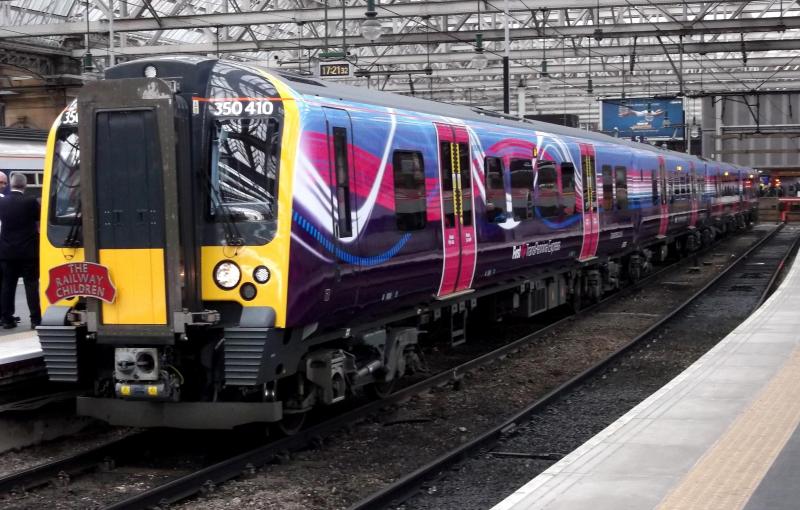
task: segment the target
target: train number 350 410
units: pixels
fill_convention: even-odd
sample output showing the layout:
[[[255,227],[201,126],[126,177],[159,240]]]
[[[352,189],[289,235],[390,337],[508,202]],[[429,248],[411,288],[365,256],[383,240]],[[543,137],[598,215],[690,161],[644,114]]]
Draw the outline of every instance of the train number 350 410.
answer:
[[[239,116],[243,114],[250,115],[272,115],[274,108],[272,101],[268,100],[251,100],[245,101],[233,100],[231,101],[217,101],[211,102],[211,106],[212,114],[216,116]]]

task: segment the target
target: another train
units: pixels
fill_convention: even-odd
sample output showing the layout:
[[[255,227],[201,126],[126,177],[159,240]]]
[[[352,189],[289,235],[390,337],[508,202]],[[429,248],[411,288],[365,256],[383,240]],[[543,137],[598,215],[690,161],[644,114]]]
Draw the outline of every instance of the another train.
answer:
[[[709,243],[720,234],[745,227],[755,219],[755,197],[750,170],[578,130],[508,118],[480,110],[355,88],[246,64],[204,58],[178,57],[139,60],[107,69],[104,80],[87,84],[50,132],[43,196],[41,262],[44,319],[38,331],[51,380],[89,383],[90,389],[78,401],[79,412],[116,424],[197,428],[228,428],[251,423],[278,422],[290,430],[314,407],[335,404],[365,390],[384,395],[396,380],[419,366],[419,342],[436,331],[455,344],[465,340],[470,315],[488,321],[510,314],[531,316],[562,305],[579,305],[642,275],[653,261]]]
[[[13,172],[20,172],[27,176],[28,184],[27,193],[40,197],[45,158],[47,131],[45,130],[22,128],[0,128],[0,170],[8,176]]]

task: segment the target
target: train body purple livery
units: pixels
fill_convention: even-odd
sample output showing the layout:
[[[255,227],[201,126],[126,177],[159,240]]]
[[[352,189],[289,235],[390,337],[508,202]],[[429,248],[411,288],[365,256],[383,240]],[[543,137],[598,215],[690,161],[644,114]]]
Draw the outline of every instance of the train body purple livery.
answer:
[[[436,330],[454,344],[465,340],[471,316],[491,320],[510,314],[531,316],[559,306],[593,299],[640,275],[670,251],[691,251],[755,220],[755,201],[750,170],[565,127],[511,120],[478,110],[344,86],[233,62],[177,57],[135,61],[108,69],[104,80],[87,85],[54,126],[49,138],[43,201],[41,263],[44,321],[38,330],[51,380],[86,383],[89,390],[78,402],[79,412],[117,424],[198,428],[228,428],[254,422],[280,422],[290,429],[313,407],[334,404],[366,389],[381,394],[419,365],[419,345]]]

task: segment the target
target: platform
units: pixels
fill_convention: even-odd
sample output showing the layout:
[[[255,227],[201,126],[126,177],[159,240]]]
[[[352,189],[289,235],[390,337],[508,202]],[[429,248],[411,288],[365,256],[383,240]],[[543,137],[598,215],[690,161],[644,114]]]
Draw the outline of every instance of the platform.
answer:
[[[547,509],[552,510],[689,510],[693,509],[722,510],[779,510],[800,508],[800,314],[800,264],[796,260],[781,286],[762,307],[705,355],[661,389],[567,456],[495,506],[493,510]]]
[[[38,338],[35,331],[28,330],[17,333],[0,336],[0,365],[42,357],[42,353]]]
[[[15,307],[17,316],[21,319],[17,328],[8,330],[0,329],[0,366],[16,362],[29,360],[42,356],[41,348],[35,331],[30,329],[30,320],[27,305],[25,299],[24,288],[20,279],[15,298]]]

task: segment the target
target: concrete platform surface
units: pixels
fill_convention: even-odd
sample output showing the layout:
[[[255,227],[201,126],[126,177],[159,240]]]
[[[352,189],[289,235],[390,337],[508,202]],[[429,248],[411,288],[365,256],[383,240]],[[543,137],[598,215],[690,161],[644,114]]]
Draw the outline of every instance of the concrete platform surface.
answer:
[[[16,291],[15,302],[15,313],[21,319],[17,327],[12,329],[6,330],[0,328],[0,366],[9,363],[31,359],[42,356],[41,348],[35,331],[30,329],[30,319],[23,286],[21,279]]]
[[[492,510],[531,509],[568,510],[645,510],[738,509],[755,510],[800,508],[800,391],[800,264],[795,261],[782,285],[763,306],[704,356],[661,389],[567,456],[495,506]]]

